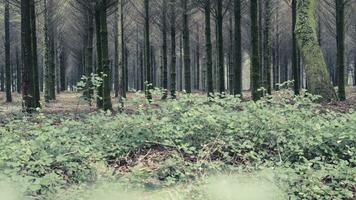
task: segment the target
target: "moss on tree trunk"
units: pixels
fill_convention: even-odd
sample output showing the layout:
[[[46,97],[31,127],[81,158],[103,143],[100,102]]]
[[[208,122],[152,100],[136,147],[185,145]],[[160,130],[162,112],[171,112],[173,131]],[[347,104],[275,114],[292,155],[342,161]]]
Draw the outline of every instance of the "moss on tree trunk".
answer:
[[[336,94],[334,89],[331,83],[324,57],[317,40],[316,23],[316,10],[318,2],[317,0],[299,0],[297,6],[297,20],[295,34],[305,63],[306,77],[308,85],[308,89],[311,93],[316,95],[320,95],[324,101],[328,101],[336,99]]]

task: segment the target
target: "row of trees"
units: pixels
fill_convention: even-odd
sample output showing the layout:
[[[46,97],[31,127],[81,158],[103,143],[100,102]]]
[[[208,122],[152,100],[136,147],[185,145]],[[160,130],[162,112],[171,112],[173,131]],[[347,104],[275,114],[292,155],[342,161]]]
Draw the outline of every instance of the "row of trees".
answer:
[[[5,58],[5,78],[0,78],[6,82],[0,84],[7,92],[7,101],[11,101],[11,88],[22,91],[24,107],[29,110],[40,106],[40,91],[44,91],[44,99],[48,101],[56,99],[56,93],[76,84],[84,74],[88,78],[94,73],[101,77],[102,83],[96,91],[98,95],[97,106],[105,110],[112,109],[111,94],[112,89],[120,101],[124,99],[129,88],[145,91],[148,99],[153,99],[150,90],[154,87],[164,88],[163,99],[176,97],[176,90],[183,90],[187,93],[197,90],[204,90],[209,96],[215,92],[223,94],[228,92],[235,95],[242,95],[242,90],[250,88],[253,100],[258,100],[265,94],[271,94],[283,81],[294,80],[294,93],[299,94],[301,87],[307,87],[310,92],[321,95],[325,100],[346,99],[345,87],[352,64],[356,58],[355,43],[356,21],[353,12],[356,6],[352,0],[287,0],[283,1],[273,0],[260,1],[256,0],[144,0],[140,1],[118,0],[78,0],[64,1],[46,0],[38,1],[30,0],[12,1],[4,0]],[[21,27],[21,36],[16,38],[17,28],[10,29],[10,12],[14,19],[20,15]],[[88,80],[85,95],[89,98],[93,97],[92,83]],[[16,56],[11,56],[11,49],[22,49],[17,51]],[[332,46],[329,41],[335,41],[336,52]],[[334,90],[334,85],[338,86],[337,95]],[[355,78],[356,70],[352,70]],[[12,20],[15,27],[16,20]],[[21,38],[21,42],[15,41]]]

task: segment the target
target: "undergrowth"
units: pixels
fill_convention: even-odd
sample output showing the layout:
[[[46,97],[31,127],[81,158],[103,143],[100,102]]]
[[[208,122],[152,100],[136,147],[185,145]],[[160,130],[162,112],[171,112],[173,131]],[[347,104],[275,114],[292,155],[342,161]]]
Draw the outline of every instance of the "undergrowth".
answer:
[[[224,191],[220,195],[208,194],[213,190],[206,187],[219,188],[221,176],[235,177],[232,181],[244,180],[247,174],[252,185],[256,190],[247,193],[255,193],[266,185],[272,185],[280,191],[282,199],[355,199],[356,177],[356,113],[352,110],[347,113],[339,113],[325,109],[312,102],[317,98],[312,95],[293,97],[286,92],[256,102],[243,102],[238,98],[231,97],[207,99],[197,95],[186,95],[177,100],[160,101],[149,104],[140,102],[139,98],[131,100],[137,104],[133,112],[113,114],[109,112],[93,113],[79,120],[66,116],[38,114],[31,116],[21,114],[15,115],[0,127],[0,171],[7,180],[20,188],[16,191],[32,199],[91,199],[85,195],[94,196],[91,192],[107,194],[109,190],[121,195],[130,195],[126,199],[140,199],[135,191],[149,199],[230,199],[221,196],[230,192]],[[268,170],[268,183],[261,181],[260,174]],[[239,182],[231,191],[247,186]]]

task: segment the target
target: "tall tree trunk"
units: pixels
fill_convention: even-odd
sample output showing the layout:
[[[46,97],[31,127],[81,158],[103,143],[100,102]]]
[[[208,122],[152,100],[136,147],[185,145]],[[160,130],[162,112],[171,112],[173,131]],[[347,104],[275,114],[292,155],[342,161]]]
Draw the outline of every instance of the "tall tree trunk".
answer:
[[[85,58],[85,74],[89,79],[86,84],[87,84],[87,86],[85,96],[89,99],[91,99],[94,92],[92,89],[91,75],[93,72],[93,50],[94,30],[94,19],[93,14],[91,11],[87,11],[86,16],[87,20],[86,18],[87,25],[86,23],[87,29],[86,39]]]
[[[294,87],[294,91],[295,95],[299,95],[300,93],[300,71],[298,61],[298,50],[296,36],[295,32],[297,16],[297,0],[292,0],[292,67],[293,71]]]
[[[279,84],[281,83],[280,66],[280,28],[279,24],[280,24],[279,18],[280,14],[280,9],[278,3],[276,9],[275,14],[276,12],[275,19],[275,25],[276,23],[275,30],[275,36],[276,34],[275,41],[274,50],[275,58],[274,56],[275,61],[274,72],[274,88],[275,90],[279,90]]]
[[[214,92],[213,85],[213,76],[212,57],[212,51],[211,32],[211,4],[210,0],[207,0],[205,4],[204,12],[205,14],[205,36],[206,56],[206,66],[207,70],[206,74],[207,84],[207,91],[208,97],[212,96]]]
[[[266,84],[266,80],[264,68],[264,39],[263,28],[264,30],[263,23],[263,18],[264,5],[262,0],[258,0],[258,27],[259,47],[259,57],[260,71],[260,75],[261,87],[264,87]],[[263,91],[261,91],[261,95],[263,95]]]
[[[38,64],[37,49],[37,43],[36,24],[36,13],[35,0],[30,0],[30,23],[31,31],[30,36],[31,34],[31,46],[32,46],[31,50],[32,56],[31,55],[32,62],[31,62],[33,70],[33,82],[34,86],[33,91],[33,105],[35,105],[35,108],[41,107],[40,103],[40,99],[39,80]]]
[[[356,86],[356,51],[354,54],[354,67],[353,68],[354,72],[353,70],[354,74],[353,76],[354,86]]]
[[[110,64],[108,52],[108,39],[107,18],[107,0],[102,0],[101,4],[101,8],[100,15],[101,15],[100,19],[101,23],[100,22],[101,27],[100,31],[101,41],[102,52],[101,50],[102,55],[103,79],[103,87],[102,96],[103,110],[112,110],[111,96],[110,94],[111,90],[110,81]]]
[[[96,40],[97,58],[97,67],[96,72],[99,76],[99,77],[103,78],[102,74],[103,74],[102,52],[101,30],[101,21],[100,6],[98,2],[95,9],[95,14],[96,32]],[[97,96],[98,94],[97,102],[97,106],[100,110],[103,106],[103,100],[102,102],[103,91],[103,83],[101,83],[99,87],[98,85],[97,91],[98,89]]]
[[[126,70],[127,72],[127,67],[125,63],[126,56],[125,55],[125,45],[124,26],[124,15],[123,11],[124,9],[124,5],[123,0],[119,0],[118,8],[119,12],[118,25],[118,37],[119,35],[118,42],[118,54],[119,63],[118,61],[119,69],[119,78],[120,88],[119,86],[120,94],[121,98],[126,98],[126,94],[128,83],[126,80],[127,79]]]
[[[179,37],[179,68],[175,69],[177,70],[178,77],[177,75],[177,81],[179,85],[177,88],[180,91],[182,91],[184,87],[184,54],[183,41],[182,37]]]
[[[271,77],[271,38],[270,34],[271,26],[272,7],[271,3],[272,4],[271,0],[265,0],[265,4],[264,31],[264,41],[263,39],[264,48],[263,46],[264,52],[263,51],[264,59],[264,63],[263,61],[264,69],[264,75],[265,83],[264,87],[266,90],[268,94],[272,94]]]
[[[187,93],[191,93],[191,68],[190,49],[190,37],[189,28],[188,9],[188,0],[182,0],[183,14],[183,38],[184,58],[184,69],[185,85],[185,89]]]
[[[339,100],[343,101],[346,99],[345,82],[346,78],[345,77],[345,1],[343,0],[335,0],[336,10],[336,31],[337,53],[337,58],[338,80],[338,96]]]
[[[66,89],[66,70],[65,51],[63,47],[62,47],[60,52],[59,59],[60,65],[59,63],[60,67],[60,89],[61,91],[65,91]]]
[[[222,1],[218,1],[217,4],[217,34],[218,56],[219,84],[219,90],[220,94],[223,94],[225,91],[225,73],[224,58],[224,54],[223,35],[223,14]]]
[[[11,66],[10,57],[11,59],[10,50],[10,9],[9,2],[6,0],[4,0],[5,8],[4,16],[5,32],[5,67],[6,87],[6,102],[12,102],[11,87]]]
[[[261,98],[261,90],[260,92],[261,83],[260,78],[261,80],[261,74],[259,50],[260,50],[259,45],[259,36],[258,15],[258,0],[251,0],[250,10],[251,18],[251,43],[252,47],[251,62],[251,86],[252,98],[255,102]]]
[[[196,80],[196,89],[199,90],[200,90],[200,80],[201,74],[200,57],[200,29],[198,25],[197,43],[196,46],[196,77],[197,75]]]
[[[21,91],[21,68],[20,64],[19,51],[17,47],[16,48],[16,83],[17,93],[19,93],[20,95]]]
[[[115,18],[117,21],[117,23],[114,23],[114,68],[113,73],[114,73],[113,77],[114,91],[114,95],[115,97],[119,97],[120,83],[119,84],[120,79],[119,64],[119,26],[119,15],[118,10],[120,6],[120,0],[118,2],[118,7],[115,11]]]
[[[44,34],[44,61],[43,76],[44,84],[43,82],[44,88],[44,98],[46,102],[48,102],[55,99],[54,95],[55,93],[55,87],[53,77],[54,79],[54,71],[56,70],[52,69],[55,67],[54,62],[54,57],[53,53],[54,49],[53,40],[53,33],[49,24],[50,20],[51,22],[50,15],[52,15],[48,13],[49,6],[47,0],[43,0],[44,10],[44,26],[43,30]]]
[[[168,96],[168,68],[167,49],[167,1],[163,1],[162,10],[162,60],[162,73],[163,89],[164,91],[162,99],[166,99]]]
[[[149,0],[144,0],[144,41],[145,39],[144,51],[145,67],[146,73],[145,88],[146,98],[150,101],[152,100],[152,96],[151,92],[152,86],[151,74],[152,72],[150,58],[150,46],[151,48],[150,41],[150,28],[149,17],[150,12],[149,7]]]
[[[331,83],[327,68],[324,59],[322,52],[318,43],[316,31],[316,17],[317,1],[313,0],[300,0],[297,4],[297,11],[296,34],[297,40],[304,60],[307,79],[308,89],[312,94],[319,95],[323,98],[322,99],[327,101],[336,99],[336,95],[333,87]]]
[[[228,71],[227,76],[228,80],[228,84],[227,88],[229,89],[229,92],[232,96],[234,93],[234,89],[233,85],[234,81],[233,62],[233,49],[234,45],[233,36],[233,14],[230,14],[229,19],[229,38],[228,47],[229,45],[228,52]]]
[[[171,95],[172,99],[175,99],[176,97],[176,21],[175,4],[175,0],[171,0],[170,3],[170,11],[171,25],[170,29],[171,35],[171,89]]]
[[[21,0],[21,33],[22,55],[22,87],[23,109],[27,112],[33,112],[40,105],[38,97],[36,99],[36,84],[34,79],[35,77],[34,73],[35,73],[33,61],[32,56],[33,58],[33,45],[32,40],[33,34],[32,23],[33,17],[31,20],[31,5],[35,2],[32,0]],[[39,90],[38,86],[37,90]]]
[[[5,72],[3,71],[5,71],[4,67],[5,69],[5,66],[0,65],[0,91],[3,92],[5,91]]]

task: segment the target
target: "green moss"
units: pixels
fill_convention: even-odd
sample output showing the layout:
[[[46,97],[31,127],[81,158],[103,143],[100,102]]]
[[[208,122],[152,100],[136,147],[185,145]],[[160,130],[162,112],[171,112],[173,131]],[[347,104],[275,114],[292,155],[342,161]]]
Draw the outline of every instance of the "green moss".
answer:
[[[306,72],[306,77],[307,81],[308,89],[313,94],[322,96],[324,100],[328,101],[336,99],[336,94],[332,85],[328,72],[324,57],[317,40],[316,27],[316,9],[319,1],[313,0],[299,0],[297,6],[297,14],[296,35],[301,52],[304,59]]]

